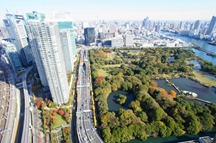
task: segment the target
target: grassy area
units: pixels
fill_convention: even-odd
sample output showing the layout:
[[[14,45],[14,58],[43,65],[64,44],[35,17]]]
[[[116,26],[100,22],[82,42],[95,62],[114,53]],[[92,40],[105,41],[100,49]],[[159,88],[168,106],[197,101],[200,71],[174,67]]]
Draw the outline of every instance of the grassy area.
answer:
[[[54,129],[62,125],[63,124],[67,124],[65,120],[58,114],[56,116],[56,120],[53,126]]]
[[[208,87],[212,87],[212,86],[216,85],[216,81],[203,76],[202,75],[200,72],[193,71],[194,77],[191,77],[192,79],[197,81],[203,85]]]
[[[102,67],[106,68],[110,68],[119,67],[122,65],[120,64],[114,64],[110,65],[105,65]]]
[[[97,72],[99,76],[103,76],[104,77],[108,76],[108,74],[105,70],[101,69],[98,69]]]

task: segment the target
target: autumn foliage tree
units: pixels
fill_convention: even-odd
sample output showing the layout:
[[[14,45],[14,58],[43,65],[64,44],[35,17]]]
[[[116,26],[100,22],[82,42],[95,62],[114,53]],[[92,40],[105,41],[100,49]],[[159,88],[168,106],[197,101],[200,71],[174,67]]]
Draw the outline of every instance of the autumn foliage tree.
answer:
[[[65,113],[61,108],[58,112],[59,115],[63,116]]]
[[[177,95],[175,91],[174,90],[170,90],[170,95],[174,98],[178,97],[175,95]]]
[[[99,50],[97,51],[98,55],[102,56],[104,58],[108,58],[107,54],[103,51],[101,50]]]
[[[150,83],[150,86],[157,87],[158,87],[158,86],[157,82],[154,82],[154,81]]]
[[[165,99],[166,98],[168,97],[168,92],[167,94],[166,90],[162,89],[160,89],[160,93],[159,93],[161,97]]]
[[[38,98],[36,99],[35,100],[35,101],[37,108],[40,108],[42,104],[42,98]]]
[[[95,84],[100,84],[104,81],[104,77],[102,76],[100,76],[95,79]]]

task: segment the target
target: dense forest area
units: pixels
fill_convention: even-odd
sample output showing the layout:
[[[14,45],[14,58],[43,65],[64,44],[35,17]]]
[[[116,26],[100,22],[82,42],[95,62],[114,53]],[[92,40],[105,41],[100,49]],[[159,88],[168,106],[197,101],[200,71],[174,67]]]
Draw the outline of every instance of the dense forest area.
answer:
[[[167,91],[159,87],[158,86],[154,79],[158,78],[180,76],[184,77],[191,74],[193,68],[187,61],[196,55],[190,50],[185,50],[178,48],[154,48],[152,49],[116,49],[112,50],[108,49],[92,50],[89,51],[89,57],[91,66],[91,70],[98,120],[101,132],[104,142],[109,143],[117,142],[117,143],[130,141],[130,140],[135,138],[145,141],[150,135],[155,137],[159,136],[164,137],[172,135],[177,136],[181,136],[185,134],[197,134],[200,132],[206,132],[210,131],[215,127],[216,119],[216,104],[202,104],[198,102],[186,102],[183,97],[179,97],[175,91]],[[129,109],[120,108],[118,112],[110,112],[108,108],[107,98],[113,91],[121,90],[133,93],[134,99],[129,105]],[[127,97],[124,95],[119,95],[116,102],[119,104],[124,104]],[[210,70],[214,71],[216,67],[206,63],[202,66],[203,70]],[[173,61],[168,61],[173,56]]]

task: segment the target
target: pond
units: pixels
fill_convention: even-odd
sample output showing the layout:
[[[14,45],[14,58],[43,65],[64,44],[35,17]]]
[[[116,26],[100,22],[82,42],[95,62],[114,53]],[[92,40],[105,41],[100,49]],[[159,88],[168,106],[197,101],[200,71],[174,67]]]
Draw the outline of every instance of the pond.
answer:
[[[108,109],[111,113],[112,111],[115,112],[119,112],[117,111],[121,108],[128,109],[128,104],[129,106],[130,102],[134,100],[134,96],[130,93],[122,90],[117,90],[117,91],[110,93],[110,94],[107,100],[108,105]],[[116,102],[117,99],[119,94],[126,95],[127,97],[127,99],[124,105],[121,105]]]
[[[191,60],[190,59],[189,64],[194,65],[194,70],[196,71],[200,71],[201,70],[201,66],[199,62],[195,60]]]
[[[198,98],[206,100],[212,102],[216,103],[216,88],[209,88],[205,87],[197,82],[194,81],[186,78],[178,78],[174,79],[170,79],[169,81],[173,83],[178,87],[179,87],[180,90],[185,90],[197,93],[198,94]],[[177,92],[172,86],[167,85],[166,81],[164,80],[156,80],[156,83],[157,81],[159,87],[164,88],[168,93],[171,90],[173,90]]]
[[[174,59],[175,61],[175,57],[170,57],[168,61],[168,64],[170,64]]]

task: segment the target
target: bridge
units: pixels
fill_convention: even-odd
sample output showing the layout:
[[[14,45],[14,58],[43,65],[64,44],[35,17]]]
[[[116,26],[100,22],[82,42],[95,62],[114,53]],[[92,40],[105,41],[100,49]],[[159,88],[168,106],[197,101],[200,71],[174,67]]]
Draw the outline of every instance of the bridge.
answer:
[[[180,94],[181,91],[176,85],[172,83],[167,79],[165,79],[167,83],[170,83]]]

